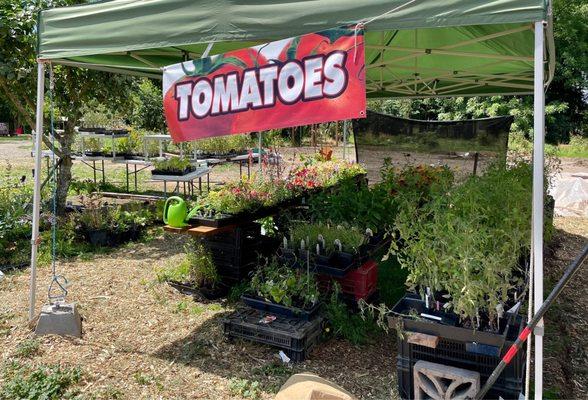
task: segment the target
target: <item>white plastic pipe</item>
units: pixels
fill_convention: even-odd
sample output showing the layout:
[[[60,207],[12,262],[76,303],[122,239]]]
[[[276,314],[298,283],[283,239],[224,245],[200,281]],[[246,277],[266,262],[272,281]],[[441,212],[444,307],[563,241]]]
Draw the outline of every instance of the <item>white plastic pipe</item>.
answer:
[[[35,159],[34,176],[33,210],[32,223],[31,246],[31,266],[30,285],[29,308],[29,321],[33,320],[35,314],[36,292],[36,277],[37,255],[39,240],[39,223],[40,215],[41,183],[42,140],[43,132],[43,117],[44,101],[45,67],[43,62],[38,62],[37,98],[36,111]]]
[[[532,231],[533,239],[532,246],[534,266],[534,311],[537,312],[543,303],[544,298],[543,289],[543,249],[544,171],[544,151],[545,117],[544,68],[544,22],[535,22],[534,76],[534,125],[533,148],[533,178],[532,201]],[[541,400],[543,391],[543,334],[544,328],[542,320],[535,330],[535,361],[534,365],[535,371],[535,400]]]

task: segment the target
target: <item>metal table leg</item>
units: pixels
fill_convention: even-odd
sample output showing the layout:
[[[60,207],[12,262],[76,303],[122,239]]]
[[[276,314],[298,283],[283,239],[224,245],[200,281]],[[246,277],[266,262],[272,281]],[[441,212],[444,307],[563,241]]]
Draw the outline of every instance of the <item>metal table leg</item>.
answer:
[[[138,165],[134,164],[134,182],[135,192],[139,191],[138,190],[137,179],[137,166]]]
[[[92,167],[93,171],[93,174],[94,184],[98,183],[97,182],[96,165],[95,161],[92,161],[93,165]]]
[[[102,183],[105,184],[105,174],[104,159],[101,160],[102,168]]]
[[[126,171],[126,187],[128,193],[129,191],[129,167],[128,163],[125,163]]]

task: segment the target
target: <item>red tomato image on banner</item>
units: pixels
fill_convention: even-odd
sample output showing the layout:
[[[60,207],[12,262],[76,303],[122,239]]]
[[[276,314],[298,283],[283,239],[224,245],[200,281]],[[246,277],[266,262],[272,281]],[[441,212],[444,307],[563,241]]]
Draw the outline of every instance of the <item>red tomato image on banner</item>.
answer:
[[[365,117],[366,100],[365,85],[364,31],[353,27],[343,27],[280,41],[168,67],[164,71],[164,111],[170,132],[175,142],[194,140],[207,137],[242,133],[348,119]]]

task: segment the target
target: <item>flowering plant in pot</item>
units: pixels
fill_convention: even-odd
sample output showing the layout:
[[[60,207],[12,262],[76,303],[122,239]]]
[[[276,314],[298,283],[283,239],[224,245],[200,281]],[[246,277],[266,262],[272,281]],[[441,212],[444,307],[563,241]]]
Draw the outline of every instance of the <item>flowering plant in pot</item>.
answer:
[[[197,200],[195,218],[221,219],[246,213],[249,214],[257,212],[263,209],[268,209],[279,205],[292,198],[293,194],[287,189],[286,182],[279,179],[268,180],[258,179],[252,179],[228,183],[219,189],[212,191]]]
[[[320,158],[311,158],[305,159],[303,165],[292,170],[288,179],[289,183],[289,188],[296,191],[303,192],[320,188],[327,188],[349,179],[353,179],[365,175],[366,171],[360,164],[337,160],[332,159],[324,161]]]

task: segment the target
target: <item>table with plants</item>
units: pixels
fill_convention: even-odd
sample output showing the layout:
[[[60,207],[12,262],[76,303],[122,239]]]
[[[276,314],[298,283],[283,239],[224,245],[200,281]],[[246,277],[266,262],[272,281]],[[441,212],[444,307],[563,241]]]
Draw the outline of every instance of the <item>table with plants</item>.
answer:
[[[151,172],[153,181],[162,181],[164,185],[164,196],[167,197],[167,182],[175,182],[175,187],[171,192],[179,192],[180,188],[180,184],[183,184],[183,189],[184,195],[194,196],[195,192],[194,180],[198,180],[198,187],[199,193],[202,193],[202,177],[207,176],[207,190],[211,189],[209,175],[212,169],[204,162],[194,163],[187,158],[177,157],[173,157],[166,159],[153,162],[154,169]]]

